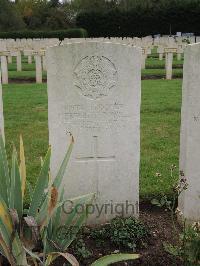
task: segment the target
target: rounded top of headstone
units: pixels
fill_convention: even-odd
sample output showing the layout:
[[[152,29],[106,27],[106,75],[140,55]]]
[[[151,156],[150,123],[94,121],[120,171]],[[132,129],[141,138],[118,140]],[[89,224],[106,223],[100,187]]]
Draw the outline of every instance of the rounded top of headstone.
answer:
[[[115,86],[117,82],[117,71],[115,65],[107,57],[101,56],[91,55],[93,56],[88,56],[82,59],[75,68],[74,73],[74,85],[79,89],[81,94],[86,97],[94,100],[102,98],[108,96],[111,91]]]

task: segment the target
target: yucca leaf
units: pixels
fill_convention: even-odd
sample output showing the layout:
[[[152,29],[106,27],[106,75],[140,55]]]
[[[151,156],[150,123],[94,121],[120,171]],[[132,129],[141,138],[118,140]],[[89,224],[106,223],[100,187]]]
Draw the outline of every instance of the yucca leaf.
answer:
[[[57,189],[58,191],[59,189],[61,184],[66,170],[66,168],[68,164],[73,148],[74,143],[74,139],[72,135],[70,135],[71,137],[71,141],[68,149],[63,161],[59,170],[53,184]]]
[[[36,218],[39,224],[40,224],[40,223],[43,219],[43,218],[46,214],[47,210],[47,207],[50,199],[52,184],[52,179],[50,174],[50,170],[48,174],[49,175],[48,180],[48,185],[43,195],[41,205],[39,206],[38,215],[37,213]]]
[[[0,185],[0,194],[7,205],[8,207],[9,202],[9,198],[8,196],[9,192],[8,192],[10,188],[10,180],[8,164],[6,152],[3,139],[1,132],[0,133]]]
[[[17,262],[16,265],[29,265],[27,264],[26,253],[23,248],[22,243],[16,231],[14,239],[12,243],[12,247],[13,255]]]
[[[62,220],[61,214],[63,206],[63,201],[64,191],[64,187],[61,193],[57,208],[56,209],[51,219],[48,224],[47,234],[48,240],[46,244],[47,253],[51,251],[59,250],[59,248],[56,248],[52,249],[51,246],[56,246],[56,243],[53,242],[53,240],[51,240],[54,233],[56,234],[56,232],[59,227],[61,223],[61,218]]]
[[[75,238],[77,233],[80,229],[82,225],[86,222],[87,214],[87,208],[80,214],[76,213],[76,208],[72,208],[66,218],[63,217],[65,216],[64,209],[64,203],[63,201],[62,205],[57,208],[58,213],[55,212],[56,218],[53,215],[52,222],[53,231],[48,231],[53,233],[52,234],[48,233],[47,251],[52,252],[56,250],[62,251],[64,252],[72,242]],[[90,194],[83,196],[79,197],[69,200],[69,201],[73,203],[72,207],[77,205],[79,204],[83,206],[91,203],[95,195],[96,194]],[[67,236],[64,239],[59,237],[58,235],[60,231],[59,230],[61,229],[64,228],[64,234]],[[65,222],[60,222],[63,221]]]
[[[13,228],[11,219],[9,215],[8,209],[6,207],[5,202],[3,205],[1,201],[0,206],[0,234],[2,238],[6,244],[6,245],[10,247],[11,241],[11,236],[13,232]]]
[[[0,195],[0,235],[8,248],[9,246],[9,251],[11,255],[15,258],[17,265],[25,265],[27,264],[23,264],[26,260],[18,234],[13,226],[11,217],[8,209],[4,201]],[[6,251],[7,250],[3,251],[6,252]]]
[[[64,239],[58,244],[63,248],[61,249],[66,250],[73,241],[75,239],[76,235],[85,222],[86,222],[88,214],[88,210],[87,206],[92,203],[93,199],[94,201],[95,194],[89,194],[84,196],[76,198],[77,199],[72,199],[72,202],[74,202],[74,207],[71,212],[68,216],[64,224],[67,227],[69,227],[69,238]],[[79,213],[78,214],[75,206],[79,204],[84,207],[84,208],[80,214]],[[73,233],[72,231],[73,229]]]
[[[51,150],[50,147],[47,153],[42,167],[40,173],[39,177],[37,181],[36,185],[31,201],[29,212],[29,216],[31,216],[35,217],[37,213],[39,207],[43,198],[44,192],[48,185],[49,174],[50,160],[51,154]]]
[[[14,205],[15,193],[14,194],[15,190],[15,169],[16,171],[15,162],[15,151],[13,147],[12,160],[11,174],[10,185],[10,192],[9,199],[10,197],[9,203],[9,207],[10,209],[14,209]]]
[[[47,261],[46,259],[45,266],[49,266],[55,259],[61,256],[65,258],[72,266],[79,266],[79,264],[75,257],[72,255],[68,253],[64,253],[56,252],[48,254]]]
[[[1,236],[0,234],[0,250],[2,250],[3,254],[7,259],[11,265],[14,265],[15,261],[13,255],[12,256],[10,248],[6,245],[6,244],[2,237]]]
[[[12,159],[11,178],[10,198],[10,209],[16,209],[18,214],[19,218],[21,218],[23,214],[23,205],[21,185],[21,180],[19,168],[17,161],[17,154],[15,148],[13,150]]]
[[[40,209],[36,219],[37,219],[38,224],[42,224],[41,231],[43,228],[44,223],[43,221],[48,218],[48,223],[47,220],[45,222],[47,226],[50,221],[50,219],[51,217],[44,217],[49,205],[49,201],[51,197],[50,194],[50,185],[56,189],[59,194],[59,188],[62,182],[69,159],[71,154],[74,142],[73,136],[71,134],[71,142],[62,163],[57,175],[52,185],[49,180],[49,187],[48,192],[46,195],[42,205]],[[54,208],[54,211],[56,211],[56,209],[60,206],[56,206],[56,208]],[[49,172],[50,178],[51,176]],[[45,163],[43,162],[42,162],[43,164]],[[52,214],[50,215],[52,216]]]
[[[40,225],[40,230],[42,234],[43,227],[46,226],[50,219],[51,218],[47,215],[48,213],[48,207],[50,203],[52,196],[51,194],[52,190],[52,179],[50,173],[49,171],[49,182],[47,191],[44,195],[42,205],[40,207],[38,212],[36,216],[37,223]]]
[[[15,187],[13,192],[14,194],[14,208],[17,212],[19,217],[19,219],[21,219],[23,214],[23,202],[22,191],[22,187],[21,180],[20,171],[17,160],[17,153],[15,153]]]
[[[52,218],[52,227],[54,231],[56,231],[60,224],[62,211],[63,207],[64,190],[64,189],[63,187],[62,193],[61,191],[59,202],[60,206],[57,208],[55,213]],[[52,236],[54,232],[50,231],[52,232]]]
[[[41,227],[40,231],[41,230],[46,226],[48,226],[50,220],[57,206],[58,196],[58,192],[57,190],[53,185],[49,191],[49,197],[48,204],[47,204],[45,212],[43,214],[45,214],[44,218],[41,222],[40,227]],[[40,212],[42,213],[42,211]]]
[[[74,223],[75,223],[74,221],[77,217],[77,215],[76,208],[72,208],[70,213],[69,214],[68,213],[65,221],[63,224],[59,223],[56,230],[54,230],[52,237],[50,240],[58,244],[59,248],[63,251],[65,251],[70,244],[71,244],[75,237],[74,230],[75,230]],[[70,200],[70,202],[73,202],[73,206],[76,206],[76,204],[82,204],[83,202],[83,198],[80,197],[77,199]],[[63,227],[64,228],[65,228],[64,232],[66,237],[65,239],[58,237],[58,230]],[[49,249],[52,251],[52,248]]]
[[[23,235],[25,246],[30,249],[31,246],[33,248],[35,244],[36,244],[39,239],[40,236],[39,231],[39,227],[35,219],[34,218],[34,217],[27,216],[23,218],[25,219],[24,220],[26,224],[27,224],[29,229],[31,232],[31,238],[30,236],[25,238],[25,231]]]
[[[58,199],[58,193],[57,189],[53,186],[52,185],[50,199],[48,207],[48,214],[50,217],[52,213],[57,205]]]
[[[26,186],[28,190],[29,197],[32,198],[33,196],[33,191],[34,193],[33,188],[30,182],[27,181],[26,184]]]
[[[26,168],[25,157],[24,148],[22,136],[20,134],[20,168],[21,182],[22,198],[24,198],[25,189],[26,185]]]
[[[137,254],[124,254],[118,253],[120,254],[114,254],[103,257],[99,259],[90,265],[93,266],[107,266],[113,263],[119,262],[127,260],[134,260],[139,258],[139,255]]]
[[[30,257],[39,261],[41,265],[44,265],[39,256],[36,255],[36,254],[24,247],[23,247],[25,251]]]

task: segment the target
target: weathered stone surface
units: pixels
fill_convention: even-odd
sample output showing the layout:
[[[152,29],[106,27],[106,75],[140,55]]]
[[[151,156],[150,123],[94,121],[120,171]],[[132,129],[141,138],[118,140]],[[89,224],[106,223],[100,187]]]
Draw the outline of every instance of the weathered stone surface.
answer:
[[[2,84],[8,84],[8,67],[6,54],[5,56],[3,52],[2,55],[0,55],[1,66]]]
[[[68,146],[67,132],[71,132],[75,140],[75,145],[69,166],[64,178],[65,192],[66,197],[70,198],[93,192],[97,195],[95,211],[90,223],[99,223],[107,221],[121,212],[125,216],[138,215],[139,187],[140,138],[140,109],[141,77],[141,49],[120,44],[89,42],[68,44],[64,46],[50,48],[47,52],[47,61],[49,116],[49,136],[52,149],[52,156],[51,167],[53,176],[55,176]],[[97,207],[103,209],[99,218]]]
[[[192,45],[189,45],[185,52],[184,72],[183,87],[182,117],[181,128],[181,138],[180,161],[180,170],[184,172],[186,178],[188,183],[188,188],[182,195],[179,200],[179,207],[183,213],[184,217],[190,221],[200,220],[200,165],[199,161],[200,155],[200,86],[200,44],[196,44]]]

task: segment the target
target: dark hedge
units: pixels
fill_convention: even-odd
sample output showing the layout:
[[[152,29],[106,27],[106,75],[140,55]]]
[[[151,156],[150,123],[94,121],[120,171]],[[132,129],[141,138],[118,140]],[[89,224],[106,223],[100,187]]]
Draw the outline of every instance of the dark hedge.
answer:
[[[0,32],[0,38],[4,39],[9,38],[15,39],[20,38],[58,38],[61,40],[63,40],[65,38],[81,38],[86,37],[88,36],[87,31],[81,28],[78,28],[74,29],[65,30],[49,31],[19,31],[13,32],[15,31],[5,32]]]
[[[77,17],[77,26],[81,27],[86,29],[90,37],[127,37],[138,36],[138,37],[156,34],[174,34],[179,31],[184,32],[191,32],[200,35],[200,1],[196,1],[182,5],[169,5],[165,8],[160,9],[158,8],[145,8],[136,8],[128,11],[118,10],[120,9],[109,10],[105,12],[84,12],[80,13]]]

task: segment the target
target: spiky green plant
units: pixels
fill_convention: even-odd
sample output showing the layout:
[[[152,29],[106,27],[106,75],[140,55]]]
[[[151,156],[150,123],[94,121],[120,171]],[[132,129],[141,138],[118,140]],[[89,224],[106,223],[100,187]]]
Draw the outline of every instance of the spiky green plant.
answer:
[[[26,185],[28,186],[26,179],[26,168],[23,141],[20,136],[20,164],[18,164],[16,148],[13,149],[11,169],[9,169],[7,157],[3,139],[0,133],[0,251],[2,255],[6,257],[9,262],[12,266],[21,265],[27,266],[32,261],[36,265],[42,265],[49,266],[58,256],[62,256],[73,265],[79,265],[76,259],[71,254],[67,253],[67,249],[74,239],[80,228],[86,220],[87,216],[87,205],[91,203],[94,197],[94,193],[70,200],[75,204],[81,204],[85,207],[80,214],[73,211],[63,219],[62,214],[62,207],[64,200],[64,191],[61,185],[65,172],[73,147],[74,141],[72,135],[70,144],[57,175],[53,181],[49,170],[50,169],[51,147],[48,151],[42,164],[39,176],[34,190],[31,194],[30,206],[28,210],[24,210],[24,198]],[[75,228],[72,235],[71,232],[66,239],[59,239],[56,235],[57,231],[62,225],[66,228]],[[39,254],[32,252],[39,241],[42,241],[43,252]]]

